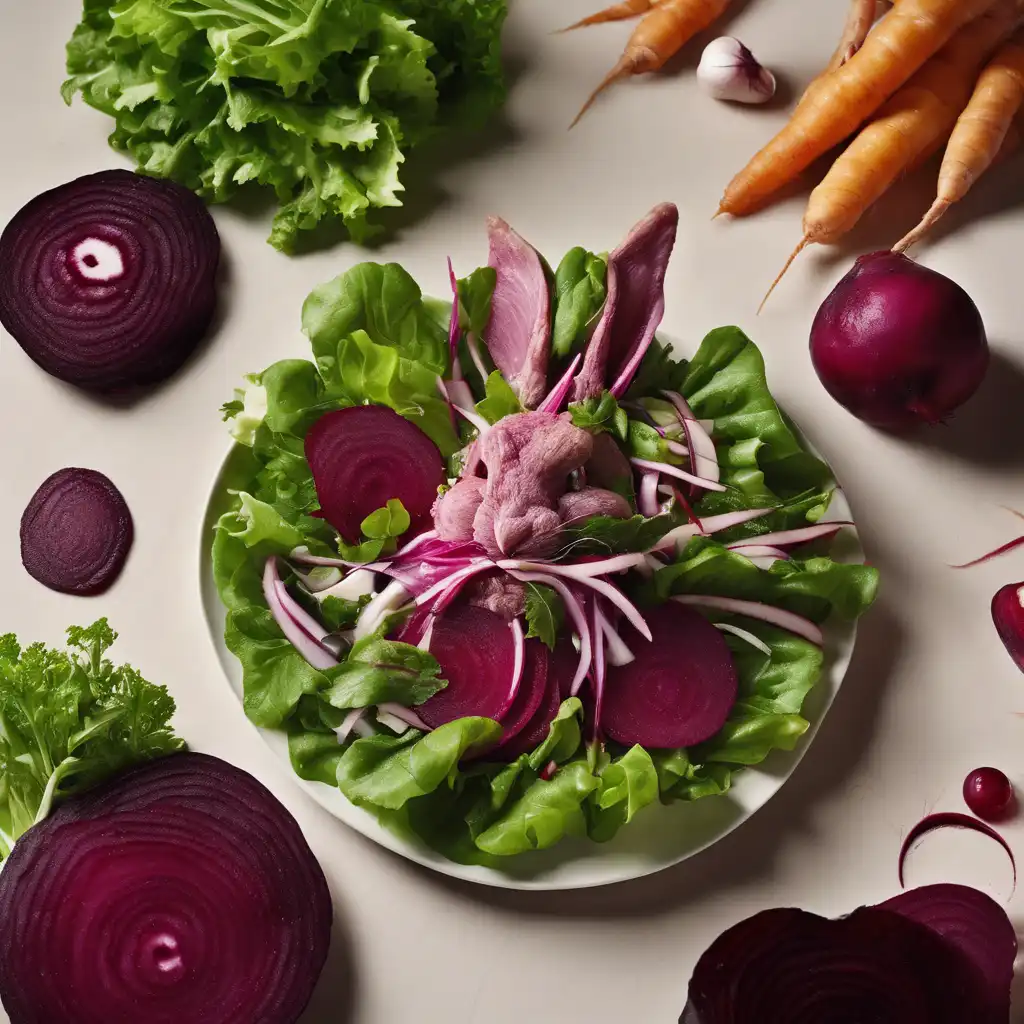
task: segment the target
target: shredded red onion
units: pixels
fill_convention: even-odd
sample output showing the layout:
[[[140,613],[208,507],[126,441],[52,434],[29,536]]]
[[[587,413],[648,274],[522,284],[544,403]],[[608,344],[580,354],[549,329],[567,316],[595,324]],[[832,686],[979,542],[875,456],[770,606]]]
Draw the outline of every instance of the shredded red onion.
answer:
[[[647,472],[642,475],[638,491],[637,506],[640,513],[646,517],[651,518],[658,516],[661,511],[658,499],[658,490],[660,474],[653,472]]]
[[[360,614],[355,626],[353,636],[356,641],[371,635],[378,629],[386,616],[396,611],[406,602],[409,596],[408,592],[401,582],[394,580],[365,606]]]
[[[718,629],[736,636],[745,641],[767,656],[771,656],[772,652],[770,647],[763,641],[754,634],[730,623],[719,622],[714,624]]]
[[[831,521],[826,523],[821,523],[811,526],[766,534],[728,545],[731,548],[749,544],[766,545],[774,547],[792,546],[831,536],[839,532],[842,528],[855,526],[851,521]]]
[[[759,602],[709,595],[694,595],[677,595],[671,599],[685,605],[707,607],[756,619],[770,623],[804,638],[818,646],[823,646],[824,638],[820,627],[804,617],[777,607]]]
[[[537,408],[537,412],[545,412],[555,414],[559,413],[572,387],[574,377],[582,359],[582,353],[578,353],[574,358],[563,376]]]
[[[1006,839],[992,827],[976,818],[957,812],[944,812],[927,816],[910,830],[901,847],[898,864],[898,876],[900,885],[905,888],[905,863],[912,848],[920,839],[930,832],[944,828],[958,828],[979,833],[997,842],[1006,852],[1010,860],[1013,872],[1013,885],[1015,890],[1017,878],[1016,863],[1012,849]]]
[[[276,585],[280,580],[276,566],[276,556],[270,556],[266,562],[263,577],[263,591],[274,620],[289,641],[309,664],[321,671],[335,666],[337,661],[330,651],[305,631],[299,623],[290,615],[282,601]]]
[[[595,619],[603,631],[607,663],[615,667],[620,667],[628,664],[635,660],[635,655],[619,635],[600,607],[599,602],[595,601]]]
[[[451,286],[453,294],[453,303],[450,320],[449,337],[450,356],[452,364],[452,380],[461,380],[461,373],[458,363],[458,343],[460,335],[460,305],[458,291],[458,284],[451,258],[447,257],[447,262]]]
[[[429,604],[442,595],[454,585],[462,582],[481,572],[493,569],[496,565],[489,559],[485,558],[474,559],[467,565],[455,572],[449,574],[416,597],[415,602],[418,608]]]
[[[791,556],[787,552],[780,548],[762,544],[741,542],[736,544],[726,545],[729,549],[750,559],[761,557],[773,560],[790,560]]]
[[[691,462],[694,471],[704,478],[718,482],[720,478],[720,469],[714,441],[696,418],[682,395],[673,391],[662,391],[663,396],[670,401],[675,408],[686,436],[687,446],[692,455]]]
[[[600,735],[600,725],[605,686],[607,667],[605,657],[605,631],[599,609],[599,602],[595,597],[591,602],[591,629],[594,645],[594,649],[592,665],[593,703],[592,738],[596,741]]]
[[[330,632],[292,598],[282,580],[278,578],[274,584],[280,601],[287,614],[310,636],[321,645]]]
[[[481,381],[486,382],[489,375],[483,360],[478,340],[476,336],[473,332],[468,332],[466,336],[467,345],[473,364],[481,378]]]
[[[597,578],[583,577],[576,580],[581,584],[590,588],[606,598],[620,610],[643,637],[649,641],[651,640],[651,632],[641,613],[618,588],[604,580]]]
[[[496,562],[497,567],[505,570],[514,569],[529,572],[537,571],[556,574],[579,580],[626,571],[642,564],[644,557],[642,553],[627,553],[601,560],[567,564],[561,563],[534,562],[526,560],[504,559]]]
[[[772,509],[764,508],[762,509],[744,510],[702,518],[699,522],[680,526],[666,534],[653,550],[658,551],[670,550],[680,543],[688,543],[690,539],[699,535],[711,535],[743,524],[771,513]]]
[[[663,463],[633,457],[629,460],[633,465],[641,469],[661,473],[668,476],[672,476],[703,489],[718,492],[723,492],[727,490],[725,486],[717,482],[694,475],[668,463]]]
[[[514,647],[514,660],[509,700],[510,705],[514,701],[522,682],[525,663],[525,637],[520,618],[510,620],[509,627],[513,635]]]
[[[424,732],[430,732],[431,729],[414,710],[394,702],[383,702],[377,706],[377,710],[400,720],[411,727]]]
[[[1000,546],[993,550],[965,563],[951,565],[951,568],[958,569],[970,568],[986,562],[1002,555],[1010,552],[1024,545],[1024,536],[1020,536]]]
[[[368,708],[358,708],[352,710],[346,715],[341,724],[335,731],[339,744],[344,744],[354,730],[356,726],[365,716],[367,712]]]
[[[452,401],[452,406],[456,412],[468,421],[471,425],[475,427],[481,437],[490,430],[490,424],[478,413],[470,408],[466,408]]]

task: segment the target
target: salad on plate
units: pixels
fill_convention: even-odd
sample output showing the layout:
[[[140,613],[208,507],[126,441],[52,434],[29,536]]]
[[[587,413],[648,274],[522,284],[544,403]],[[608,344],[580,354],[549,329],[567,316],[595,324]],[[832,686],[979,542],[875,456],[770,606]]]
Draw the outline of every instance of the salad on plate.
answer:
[[[826,464],[808,450],[771,397],[760,351],[736,326],[712,330],[689,360],[680,358],[655,336],[665,309],[665,277],[679,222],[674,205],[654,208],[611,254],[572,248],[555,268],[500,218],[489,220],[489,264],[453,282],[452,300],[429,299],[400,265],[363,263],[311,293],[302,311],[314,361],[287,359],[249,377],[224,412],[237,446],[228,510],[216,521],[213,574],[226,611],[225,642],[241,664],[245,714],[259,727],[287,731],[292,766],[302,778],[334,786],[351,802],[461,863],[492,863],[578,835],[605,842],[650,804],[722,796],[738,773],[778,750],[793,750],[810,724],[801,711],[824,666],[823,623],[832,615],[854,620],[872,603],[877,571],[830,556],[834,540],[853,523],[828,518],[836,485]]]

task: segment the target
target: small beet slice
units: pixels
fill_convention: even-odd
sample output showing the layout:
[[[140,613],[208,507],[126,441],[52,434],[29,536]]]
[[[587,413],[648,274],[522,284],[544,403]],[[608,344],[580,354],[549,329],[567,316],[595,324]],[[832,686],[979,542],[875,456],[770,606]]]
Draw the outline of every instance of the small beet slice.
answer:
[[[766,910],[733,927],[717,939],[698,961],[689,986],[689,1000],[680,1024],[954,1024],[991,1024],[964,962],[941,938],[924,926],[890,910],[868,907],[835,921],[795,909]]]
[[[119,490],[105,475],[90,469],[68,468],[54,473],[39,487],[22,516],[20,532],[22,563],[31,576],[52,590],[83,596],[98,594],[110,587],[120,574],[133,542],[133,523],[129,509]]]
[[[332,900],[323,872],[289,811],[251,775],[213,756],[182,752],[144,764],[80,796],[70,798],[18,840],[0,875],[0,996],[13,1024],[294,1024],[303,1012],[327,958],[332,922]]]
[[[392,499],[399,499],[411,517],[410,533],[418,533],[429,523],[439,487],[447,481],[444,464],[439,448],[418,428],[387,406],[365,405],[342,409],[323,415],[310,429],[305,440],[305,453],[312,472],[324,517],[350,544],[360,541],[362,521]]]
[[[547,696],[550,657],[548,649],[541,640],[535,639],[526,640],[524,673],[513,703],[501,720],[503,733],[499,748],[495,753],[497,757],[514,759],[515,754],[507,755],[505,748],[514,741],[531,722],[544,703]]]
[[[734,662],[721,632],[695,610],[669,601],[644,614],[654,639],[649,643],[635,631],[623,638],[636,659],[627,665],[608,668],[603,702],[601,728],[610,738],[626,745],[640,744],[649,748],[680,748],[706,741],[722,728],[736,700],[738,683]]]
[[[435,623],[429,649],[440,664],[441,676],[449,684],[417,708],[418,714],[431,729],[464,717],[486,717],[500,722],[509,711],[515,696],[511,691],[515,661],[515,642],[509,624],[500,616],[488,610],[466,604],[459,604],[451,608]]]
[[[206,333],[215,311],[220,242],[214,222],[201,200],[184,187],[119,169],[86,176],[39,195],[23,208],[0,235],[0,322],[38,365],[57,378],[91,391],[117,391],[157,384],[180,368]]]
[[[1014,926],[1003,909],[987,895],[971,887],[953,884],[937,884],[906,891],[880,904],[880,908],[894,912],[917,922],[934,932],[958,952],[963,959],[975,970],[989,1007],[988,1015],[978,1021],[1004,1022],[1009,1018],[1011,986],[1018,946]]]
[[[523,754],[530,753],[547,738],[551,723],[556,716],[563,700],[567,698],[578,660],[578,655],[569,639],[563,638],[557,644],[554,652],[549,655],[545,689],[542,701],[529,721],[513,736],[505,737],[499,750],[495,751],[495,757],[511,762]]]

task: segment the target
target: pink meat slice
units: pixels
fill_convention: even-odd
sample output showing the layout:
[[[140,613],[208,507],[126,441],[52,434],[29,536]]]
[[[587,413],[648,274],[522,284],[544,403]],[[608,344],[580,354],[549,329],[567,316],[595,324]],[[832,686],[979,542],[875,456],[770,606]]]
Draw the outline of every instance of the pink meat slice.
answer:
[[[663,318],[665,305],[664,284],[668,262],[675,243],[679,216],[675,204],[665,203],[657,206],[633,228],[625,240],[608,258],[607,297],[603,312],[586,351],[583,366],[574,383],[574,399],[578,401],[598,396],[607,388],[618,397],[626,391]]]
[[[494,363],[515,390],[526,408],[534,408],[546,395],[551,333],[549,288],[543,265],[537,251],[502,219],[492,216],[488,221],[490,247],[489,264],[496,272],[497,278],[492,300],[491,316],[484,339]]]

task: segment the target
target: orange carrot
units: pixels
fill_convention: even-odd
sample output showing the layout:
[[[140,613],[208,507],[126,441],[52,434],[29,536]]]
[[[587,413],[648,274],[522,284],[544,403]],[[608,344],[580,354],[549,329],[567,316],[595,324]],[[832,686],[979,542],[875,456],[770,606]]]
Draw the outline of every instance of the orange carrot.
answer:
[[[664,0],[641,21],[627,43],[623,55],[612,70],[590,96],[570,126],[574,127],[590,107],[601,92],[613,83],[628,77],[658,70],[696,34],[706,28],[724,12],[729,0]]]
[[[848,19],[839,44],[827,68],[828,72],[836,70],[849,61],[862,46],[878,15],[881,4],[875,0],[852,0]]]
[[[962,27],[992,6],[996,0],[901,0],[868,36],[862,48],[843,66],[820,82],[797,110],[786,127],[732,180],[724,195],[718,212],[739,215],[750,213],[818,158],[851,134]]]
[[[903,173],[938,149],[949,135],[970,98],[978,74],[988,57],[1014,30],[1020,19],[1018,0],[998,0],[990,10],[966,26],[881,107],[874,119],[858,134],[810,196],[803,222],[804,236],[769,291],[769,295],[800,252],[808,245],[834,243],[854,226],[862,215]]]
[[[948,143],[939,174],[937,198],[918,226],[897,243],[893,251],[902,252],[918,241],[943,216],[950,206],[964,198],[975,183],[1004,151],[1007,141],[1013,148],[1014,120],[1024,103],[1024,32],[1019,32],[1014,38],[1004,45],[982,73],[970,102],[959,118]]]
[[[631,18],[647,12],[653,7],[665,2],[665,0],[621,0],[623,1],[595,13],[559,31],[566,32],[592,25]]]

